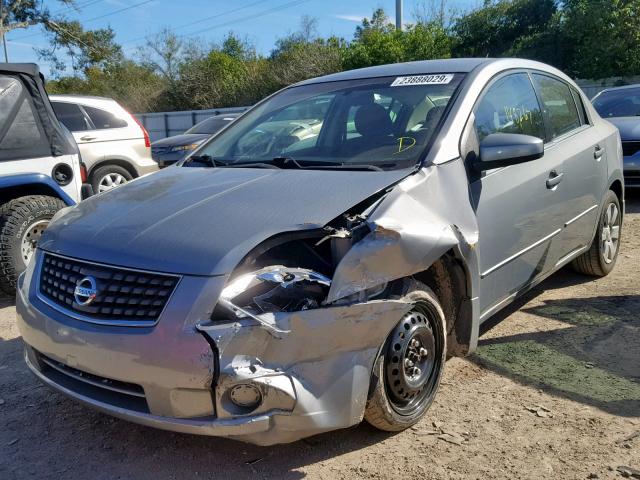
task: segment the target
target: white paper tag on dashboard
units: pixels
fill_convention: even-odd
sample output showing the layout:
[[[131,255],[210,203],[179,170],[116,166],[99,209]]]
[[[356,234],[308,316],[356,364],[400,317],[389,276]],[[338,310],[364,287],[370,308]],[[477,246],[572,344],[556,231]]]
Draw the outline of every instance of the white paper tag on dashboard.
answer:
[[[453,78],[454,74],[433,74],[431,75],[418,75],[398,77],[392,82],[391,87],[421,85],[448,84]]]

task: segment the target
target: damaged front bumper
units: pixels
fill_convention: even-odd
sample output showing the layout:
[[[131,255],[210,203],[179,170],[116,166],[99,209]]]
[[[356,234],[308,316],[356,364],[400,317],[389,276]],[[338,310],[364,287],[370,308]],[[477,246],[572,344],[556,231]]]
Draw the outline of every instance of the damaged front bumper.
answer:
[[[210,299],[219,295],[224,278],[183,278],[168,307],[155,327],[147,329],[101,327],[66,318],[40,302],[30,289],[32,270],[20,279],[17,300],[18,325],[26,345],[26,361],[33,373],[49,386],[89,406],[111,415],[145,425],[179,432],[227,437],[262,445],[290,442],[315,434],[354,425],[362,421],[374,361],[388,334],[404,314],[413,307],[410,303],[393,300],[381,300],[288,313],[268,314],[268,319],[277,329],[270,329],[250,318],[227,322],[211,322]],[[122,401],[122,393],[143,398],[144,408]]]

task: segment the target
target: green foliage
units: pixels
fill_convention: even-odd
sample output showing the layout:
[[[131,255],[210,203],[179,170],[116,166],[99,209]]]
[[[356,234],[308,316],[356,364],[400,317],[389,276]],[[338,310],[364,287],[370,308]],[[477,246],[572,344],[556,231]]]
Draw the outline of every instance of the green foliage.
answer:
[[[454,57],[498,57],[517,56],[547,62],[576,77],[591,78],[640,74],[640,0],[485,0],[483,6],[459,15],[445,11],[446,0],[425,0],[415,22],[398,31],[381,8],[357,27],[351,41],[335,37],[320,38],[317,32],[317,20],[303,16],[299,29],[279,39],[269,56],[259,55],[249,42],[230,32],[219,45],[206,45],[196,41],[186,42],[166,28],[139,50],[137,60],[125,59],[110,30],[84,31],[78,22],[47,23],[52,36],[52,49],[46,58],[55,63],[60,61],[56,53],[62,51],[71,59],[75,75],[62,77],[48,85],[51,92],[96,94],[114,97],[133,111],[179,110],[248,105],[285,86],[310,78],[349,69],[398,62]]]

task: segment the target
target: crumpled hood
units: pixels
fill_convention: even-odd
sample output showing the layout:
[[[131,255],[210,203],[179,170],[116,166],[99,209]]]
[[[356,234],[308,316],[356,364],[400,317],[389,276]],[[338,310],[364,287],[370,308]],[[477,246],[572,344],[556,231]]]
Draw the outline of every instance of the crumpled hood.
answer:
[[[159,147],[180,146],[193,144],[197,143],[201,143],[210,137],[212,135],[202,134],[182,134],[158,140],[152,143],[152,147]]]
[[[611,117],[605,119],[618,128],[622,141],[640,141],[640,117]]]
[[[87,199],[51,224],[40,239],[39,247],[45,250],[80,259],[153,271],[198,275],[213,275],[229,273],[250,250],[271,236],[283,232],[319,228],[376,192],[395,183],[410,173],[408,169],[384,172],[360,171],[290,170],[235,168],[190,168],[179,167],[166,169],[131,182],[117,189]]]

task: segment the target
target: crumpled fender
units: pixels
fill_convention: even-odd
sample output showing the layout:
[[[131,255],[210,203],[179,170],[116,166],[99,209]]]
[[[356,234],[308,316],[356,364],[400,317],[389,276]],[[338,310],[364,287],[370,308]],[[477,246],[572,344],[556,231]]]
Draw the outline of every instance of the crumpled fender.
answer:
[[[478,230],[476,218],[469,200],[468,183],[462,160],[457,160],[424,169],[400,183],[369,216],[368,221],[372,231],[350,249],[337,266],[326,303],[331,303],[359,292],[393,280],[412,275],[427,269],[446,252],[453,249],[463,257],[471,272],[472,296],[476,297],[477,287],[477,273],[478,264],[475,247],[478,239]]]
[[[217,345],[220,371],[215,390],[217,417],[221,419],[246,417],[248,422],[255,415],[272,413],[269,431],[234,438],[263,445],[290,442],[314,434],[355,425],[363,419],[373,364],[390,331],[402,316],[412,308],[413,303],[396,300],[375,300],[370,302],[287,313],[275,313],[273,320],[275,327],[287,333],[278,333],[264,328],[251,319],[242,319],[233,323],[201,323],[197,328]],[[234,409],[227,400],[228,391],[235,385],[248,382],[259,388],[264,402],[255,410],[244,413]]]

